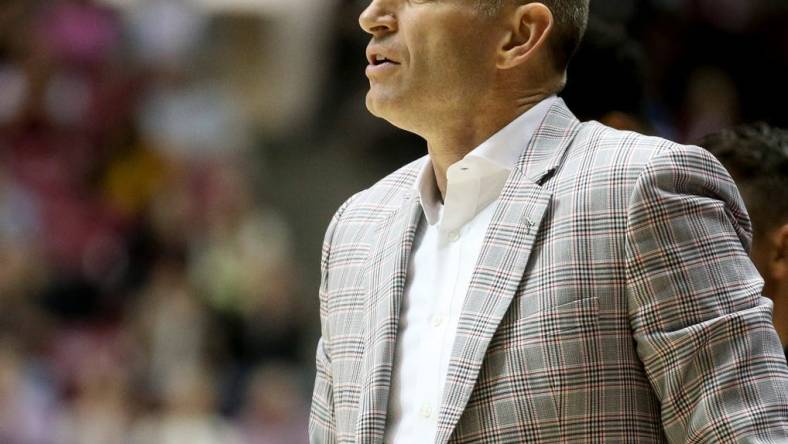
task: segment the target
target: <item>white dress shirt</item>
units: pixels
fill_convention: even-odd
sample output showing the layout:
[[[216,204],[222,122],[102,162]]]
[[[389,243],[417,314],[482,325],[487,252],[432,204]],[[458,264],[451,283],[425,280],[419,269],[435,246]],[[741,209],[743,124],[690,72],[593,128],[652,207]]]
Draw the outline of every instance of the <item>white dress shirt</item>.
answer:
[[[441,201],[431,161],[427,159],[415,183],[424,214],[418,230],[409,262],[408,273],[400,317],[387,419],[385,443],[424,443],[434,441],[442,396],[455,334],[465,297],[486,232],[495,211],[495,204],[512,169],[556,98],[552,97],[541,102],[484,142],[447,170],[447,191],[444,205]]]

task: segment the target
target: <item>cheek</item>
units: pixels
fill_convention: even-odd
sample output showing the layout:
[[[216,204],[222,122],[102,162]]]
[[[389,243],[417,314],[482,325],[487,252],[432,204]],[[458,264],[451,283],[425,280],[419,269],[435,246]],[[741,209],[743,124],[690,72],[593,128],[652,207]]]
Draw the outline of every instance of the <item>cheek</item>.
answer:
[[[454,31],[450,29],[448,33],[434,34],[425,38],[424,50],[418,61],[427,65],[425,69],[429,72],[436,82],[449,86],[476,85],[489,78],[487,74],[491,71],[489,62],[495,60],[490,56],[495,53],[492,47],[473,33],[466,30],[460,30]]]
[[[479,66],[473,62],[470,50],[457,43],[433,37],[418,48],[414,49],[409,67],[410,72],[409,80],[414,81],[412,87],[425,90],[426,94],[444,96],[449,99],[463,86],[475,83],[473,78],[478,75]]]

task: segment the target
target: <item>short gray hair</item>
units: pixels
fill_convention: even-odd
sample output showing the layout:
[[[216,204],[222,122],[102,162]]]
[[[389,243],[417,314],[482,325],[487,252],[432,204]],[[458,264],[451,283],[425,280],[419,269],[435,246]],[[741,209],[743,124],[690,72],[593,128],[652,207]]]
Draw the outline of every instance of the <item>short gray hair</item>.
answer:
[[[506,2],[513,2],[517,4],[541,3],[548,7],[554,16],[554,30],[551,39],[548,43],[553,51],[555,68],[559,71],[564,71],[578,48],[586,29],[589,15],[589,0],[476,0],[482,10],[492,15],[496,14]]]

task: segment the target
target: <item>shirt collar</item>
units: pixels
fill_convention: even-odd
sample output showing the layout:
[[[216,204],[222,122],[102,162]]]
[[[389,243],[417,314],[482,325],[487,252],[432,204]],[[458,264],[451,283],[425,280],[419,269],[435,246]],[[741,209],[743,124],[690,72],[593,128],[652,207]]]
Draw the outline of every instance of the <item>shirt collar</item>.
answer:
[[[514,169],[520,156],[557,97],[552,95],[518,117],[470,152],[461,160],[450,167],[447,172],[447,193],[445,205],[441,203],[440,194],[437,186],[432,163],[428,155],[414,185],[419,196],[422,208],[428,223],[432,225],[440,223],[442,229],[453,230],[462,226],[498,197],[510,172]]]

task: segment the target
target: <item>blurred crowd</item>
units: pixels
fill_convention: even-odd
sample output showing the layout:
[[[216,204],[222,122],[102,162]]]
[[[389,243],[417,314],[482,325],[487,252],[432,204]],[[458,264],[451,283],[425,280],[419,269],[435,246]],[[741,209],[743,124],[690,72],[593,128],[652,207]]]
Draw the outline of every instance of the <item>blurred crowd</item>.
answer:
[[[332,213],[342,200],[396,167],[427,152],[422,141],[372,118],[364,110],[366,38],[355,22],[364,0],[135,0],[5,0],[0,7],[0,442],[11,444],[176,443],[305,443],[315,344],[318,334],[317,292],[321,235]],[[582,56],[571,75],[567,99],[582,117],[608,121],[685,142],[739,122],[757,120],[787,127],[788,6],[781,0],[593,0],[591,8],[600,24],[601,47],[612,59]]]
[[[0,21],[0,305],[0,443],[241,443],[304,442],[308,387],[303,338],[308,329],[292,247],[293,233],[280,211],[268,202],[253,180],[264,169],[254,157],[250,113],[224,78],[234,73],[212,63],[222,44],[208,45],[209,31],[221,36],[237,16],[227,15],[212,23],[189,3],[151,0],[126,11],[85,0],[23,2],[3,3]]]

